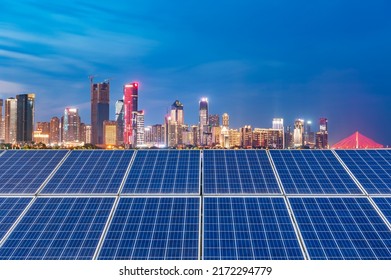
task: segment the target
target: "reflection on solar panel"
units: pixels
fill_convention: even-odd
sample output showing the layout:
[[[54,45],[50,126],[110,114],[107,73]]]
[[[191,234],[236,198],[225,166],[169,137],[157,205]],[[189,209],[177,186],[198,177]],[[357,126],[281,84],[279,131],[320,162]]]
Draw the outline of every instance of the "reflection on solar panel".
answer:
[[[182,197],[168,198],[121,198],[110,226],[101,250],[99,255],[99,259],[139,259],[143,260],[152,259],[156,260],[161,259],[169,260],[180,259],[198,259],[199,233],[199,198],[186,198]]]
[[[242,193],[281,193],[265,150],[261,150],[204,150],[204,193],[211,194]]]
[[[336,152],[357,179],[369,194],[391,194],[391,154],[390,150],[336,150]]]
[[[270,152],[282,183],[284,189],[287,194],[361,194],[361,191],[351,178],[337,159],[330,150],[271,150]]]
[[[115,198],[38,198],[12,232],[0,249],[0,259],[60,259],[64,260],[71,259],[92,259],[95,250],[113,204]]]
[[[35,150],[28,151],[18,150],[6,151],[1,157],[0,164],[1,175],[0,173],[0,193],[10,194],[21,193],[25,194],[29,193],[32,194],[36,193],[38,189],[64,157],[68,151],[62,150]]]
[[[373,199],[376,204],[391,224],[391,197],[383,198],[377,197],[373,198]]]
[[[71,153],[51,179],[42,191],[42,193],[117,193],[134,151],[103,151],[95,150],[93,151],[72,151]]]
[[[221,197],[217,198],[213,197],[204,197],[204,233],[203,258],[208,260],[223,259],[271,259],[275,260],[286,259],[302,259],[304,258],[291,221],[283,198],[263,198]]]
[[[311,259],[391,259],[391,231],[387,226],[367,199],[368,198],[336,198],[291,198],[289,199],[308,252]]]
[[[188,193],[199,193],[199,177],[200,151],[176,150],[140,150],[137,153],[129,174],[124,186],[123,193]]]
[[[31,198],[0,198],[0,240],[1,240],[17,219],[19,216],[23,211],[31,200]]]

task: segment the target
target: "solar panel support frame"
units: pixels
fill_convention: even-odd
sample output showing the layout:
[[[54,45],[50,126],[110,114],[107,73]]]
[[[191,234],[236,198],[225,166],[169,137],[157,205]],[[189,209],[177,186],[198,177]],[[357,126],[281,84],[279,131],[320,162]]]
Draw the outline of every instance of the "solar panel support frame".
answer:
[[[22,219],[38,197],[36,196],[35,195],[29,203],[16,220],[13,224],[9,229],[2,239],[0,241],[0,248],[1,248],[13,231]]]
[[[62,159],[52,171],[49,175],[41,185],[36,192],[35,195],[36,197],[42,191],[47,184],[52,178],[58,170],[62,165],[67,158],[68,158],[71,153],[71,150],[69,150],[64,156]]]
[[[371,196],[365,189],[354,175],[343,161],[338,155],[335,151],[336,150],[331,150],[334,155],[341,164],[346,171],[355,183],[360,189],[369,201],[372,206],[373,206],[375,210],[390,230],[391,232],[391,224],[383,213],[374,201]]]
[[[132,166],[135,160],[137,153],[136,149],[133,153],[132,157],[129,162],[128,166],[123,177],[119,188],[118,189],[117,196],[119,196],[121,194],[124,187],[129,174]]]
[[[274,163],[273,159],[269,151],[267,150],[266,152],[274,174],[283,196],[284,200],[286,206],[295,232],[303,255],[305,260],[310,260],[310,257],[305,244],[302,236],[292,208],[286,194],[284,189],[276,167]]]

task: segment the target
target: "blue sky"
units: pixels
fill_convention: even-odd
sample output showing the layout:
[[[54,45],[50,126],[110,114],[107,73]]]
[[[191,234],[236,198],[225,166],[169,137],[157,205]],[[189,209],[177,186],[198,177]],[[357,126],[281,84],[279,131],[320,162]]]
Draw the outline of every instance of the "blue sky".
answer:
[[[114,100],[122,98],[122,84],[136,80],[140,83],[139,108],[146,111],[146,124],[162,123],[165,112],[177,98],[185,105],[185,123],[194,124],[198,122],[197,112],[199,99],[205,96],[209,98],[210,113],[219,114],[226,112],[230,115],[230,125],[235,128],[250,124],[254,127],[271,127],[272,117],[283,117],[285,124],[293,124],[295,118],[311,119],[315,124],[321,116],[329,119],[330,142],[334,143],[357,130],[383,145],[391,145],[391,86],[390,82],[391,48],[391,5],[389,1],[280,1],[245,0],[239,1],[176,1],[96,1],[26,1],[0,0],[0,98],[7,98],[21,93],[36,92],[36,121],[47,121],[53,116],[61,116],[65,107],[74,106],[80,108],[82,121],[90,123],[89,75],[96,75],[96,82],[111,78],[111,115],[114,119]]]

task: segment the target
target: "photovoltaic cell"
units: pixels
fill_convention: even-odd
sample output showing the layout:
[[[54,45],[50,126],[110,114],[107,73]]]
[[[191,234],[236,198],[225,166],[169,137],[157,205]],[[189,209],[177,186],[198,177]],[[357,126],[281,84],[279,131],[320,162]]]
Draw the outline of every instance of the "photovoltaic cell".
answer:
[[[7,151],[1,156],[0,165],[0,193],[7,194],[15,194],[19,193],[24,194],[32,194],[36,193],[42,184],[64,157],[68,151],[64,150],[31,150],[27,151],[21,150],[10,150],[12,151]]]
[[[153,260],[193,260],[198,259],[199,251],[199,215],[200,209],[199,198],[171,197],[166,197],[154,198],[151,197],[147,198],[121,198],[108,231],[99,255],[99,259],[106,259]]]
[[[289,198],[297,222],[306,247],[311,259],[335,259],[339,260],[346,259],[354,260],[359,259],[391,259],[391,231],[384,222],[370,203],[367,198],[342,198],[335,197],[331,198]]]
[[[83,151],[72,151],[71,153],[44,188],[41,193],[49,194],[72,193],[72,194],[93,193],[117,193],[133,154],[133,151],[101,151],[97,150],[89,151]]]
[[[200,172],[199,168],[200,162],[200,151],[178,150],[140,150],[137,153],[126,181],[122,193],[153,194],[166,193],[181,193],[188,194],[193,193],[195,194],[200,192],[199,181]]]
[[[94,253],[113,204],[115,198],[68,198],[38,198],[27,212],[7,239],[0,249],[0,259],[12,259],[23,260],[32,259],[63,260],[92,259]]]
[[[369,194],[391,194],[391,150],[336,150],[336,152],[353,174]]]
[[[219,194],[238,193],[242,194],[251,193],[281,193],[266,152],[267,151],[261,150],[204,150],[203,156],[204,158],[204,167],[203,171],[204,177],[204,193],[209,194]]]
[[[0,197],[0,240],[1,240],[21,214],[31,200],[31,198],[10,198]]]
[[[363,194],[331,151],[327,150],[271,150],[270,152],[282,183],[284,189],[287,194]]]
[[[381,197],[374,197],[373,199],[376,204],[391,224],[391,197],[379,198]]]
[[[235,260],[239,259],[250,260],[263,260],[304,259],[303,255],[287,209],[283,198],[235,197],[204,197],[204,224],[203,259],[210,260]]]

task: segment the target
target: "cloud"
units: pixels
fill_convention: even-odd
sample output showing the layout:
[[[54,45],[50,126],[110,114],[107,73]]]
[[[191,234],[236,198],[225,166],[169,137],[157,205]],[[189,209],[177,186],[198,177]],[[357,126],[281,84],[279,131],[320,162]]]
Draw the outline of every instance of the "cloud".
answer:
[[[14,97],[16,94],[20,94],[26,90],[27,86],[17,83],[7,81],[3,80],[0,80],[0,98],[5,99],[10,97]]]

